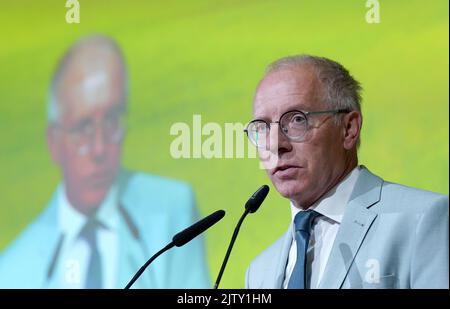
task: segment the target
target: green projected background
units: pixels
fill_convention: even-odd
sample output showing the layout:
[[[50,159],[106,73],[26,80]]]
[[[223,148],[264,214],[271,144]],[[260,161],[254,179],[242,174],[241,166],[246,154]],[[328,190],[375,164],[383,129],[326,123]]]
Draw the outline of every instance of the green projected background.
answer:
[[[365,0],[328,1],[272,0],[173,1],[81,1],[81,24],[65,23],[65,1],[1,1],[0,18],[0,176],[0,251],[24,229],[46,205],[60,178],[59,171],[51,162],[44,138],[46,123],[45,109],[47,88],[57,61],[68,47],[81,36],[94,33],[106,34],[118,41],[124,51],[130,75],[129,129],[124,149],[124,166],[188,181],[195,187],[201,215],[205,215],[216,209],[226,209],[227,217],[206,234],[209,268],[214,281],[235,225],[250,194],[269,181],[255,159],[172,159],[168,148],[175,137],[169,135],[170,126],[177,121],[192,124],[193,114],[201,114],[203,123],[246,122],[251,119],[251,102],[255,86],[268,63],[285,55],[307,53],[324,56],[342,62],[363,85],[363,123],[360,163],[387,180],[448,194],[449,176],[448,1],[380,1],[380,24],[367,24]],[[286,230],[290,219],[289,203],[272,188],[260,211],[245,221],[221,283],[222,288],[243,288],[246,268],[253,258]]]

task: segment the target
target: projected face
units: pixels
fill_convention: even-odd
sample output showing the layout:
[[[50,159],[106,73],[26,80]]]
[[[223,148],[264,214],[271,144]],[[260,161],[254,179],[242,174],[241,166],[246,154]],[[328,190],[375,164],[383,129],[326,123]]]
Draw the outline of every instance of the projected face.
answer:
[[[90,213],[100,204],[115,180],[120,166],[121,150],[124,133],[123,115],[125,106],[124,99],[124,76],[121,64],[115,57],[104,56],[94,61],[75,60],[67,66],[62,74],[56,93],[61,110],[58,122],[49,129],[49,144],[53,159],[61,168],[64,180],[67,196],[72,205],[84,213]]]
[[[308,129],[302,141],[293,141],[282,134],[278,124],[270,124],[270,140],[276,142],[270,143],[271,149],[259,149],[260,156],[266,158],[270,155],[278,157],[276,166],[267,166],[267,172],[271,180],[281,195],[292,200],[297,207],[307,208],[332,187],[345,169],[347,158],[347,151],[348,145],[344,143],[343,129],[334,123],[332,114],[318,114],[308,119]],[[272,72],[262,80],[256,92],[254,103],[254,119],[260,119],[270,122],[278,121],[283,114],[292,110],[299,110],[307,112],[321,111],[331,109],[321,101],[321,86],[312,68],[305,67]]]

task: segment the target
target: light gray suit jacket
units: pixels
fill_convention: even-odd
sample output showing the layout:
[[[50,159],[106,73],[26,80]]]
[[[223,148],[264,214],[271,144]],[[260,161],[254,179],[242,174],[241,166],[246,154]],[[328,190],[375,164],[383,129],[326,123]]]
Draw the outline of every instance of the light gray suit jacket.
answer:
[[[384,181],[363,167],[346,208],[345,213],[331,251],[319,288],[449,288],[449,201],[447,196]],[[292,240],[291,225],[287,232],[253,261],[246,272],[246,288],[262,288],[267,289],[282,288],[289,251]]]

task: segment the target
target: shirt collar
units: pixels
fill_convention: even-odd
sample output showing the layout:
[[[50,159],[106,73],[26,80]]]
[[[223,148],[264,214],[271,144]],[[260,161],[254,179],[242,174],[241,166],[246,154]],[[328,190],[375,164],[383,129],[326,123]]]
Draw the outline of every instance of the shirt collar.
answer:
[[[349,200],[354,187],[358,178],[361,168],[360,166],[357,166],[338,184],[330,190],[320,199],[309,208],[314,210],[324,216],[340,224],[342,220],[344,214],[345,208]],[[294,206],[291,200],[291,209],[292,221],[294,220],[295,216],[299,211],[304,211]]]
[[[62,184],[58,187],[57,192],[59,206],[59,215],[58,217],[60,229],[68,238],[75,239],[88,219],[87,217],[72,206],[67,198],[66,192],[64,184]],[[118,216],[117,191],[116,185],[113,185],[108,192],[99,206],[96,216],[96,219],[100,221],[107,229],[115,229],[117,226],[119,217]]]

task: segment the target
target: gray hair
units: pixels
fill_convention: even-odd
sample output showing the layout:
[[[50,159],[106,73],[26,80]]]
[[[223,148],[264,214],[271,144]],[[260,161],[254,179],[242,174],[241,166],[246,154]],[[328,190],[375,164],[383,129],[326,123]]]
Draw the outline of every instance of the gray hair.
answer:
[[[118,58],[122,66],[125,83],[125,96],[127,95],[128,89],[128,81],[125,63],[121,49],[115,41],[107,36],[99,35],[94,35],[82,38],[75,42],[65,54],[58,64],[52,79],[49,89],[47,105],[47,119],[48,123],[53,124],[58,122],[61,112],[61,105],[58,101],[56,92],[59,80],[66,71],[68,65],[77,55],[81,51],[88,47],[94,46],[99,49],[102,49],[115,54]]]
[[[286,69],[291,69],[297,67],[311,66],[315,71],[323,89],[322,98],[323,102],[327,105],[329,109],[347,109],[351,111],[357,111],[361,113],[361,94],[362,88],[360,83],[355,79],[351,75],[348,70],[339,63],[327,58],[303,54],[301,55],[290,56],[279,59],[267,66],[265,75],[278,71]],[[341,117],[335,117],[335,123],[340,125]],[[360,141],[358,138],[357,146],[359,147]]]

